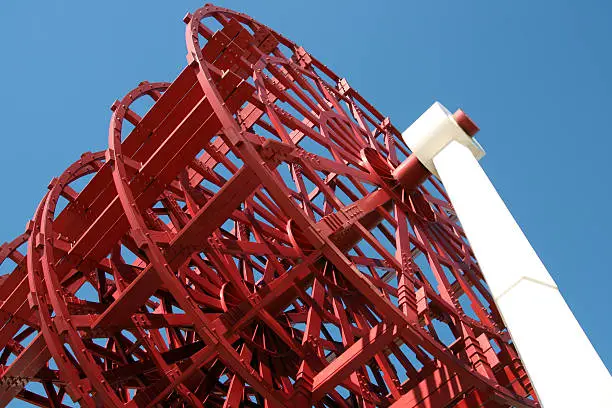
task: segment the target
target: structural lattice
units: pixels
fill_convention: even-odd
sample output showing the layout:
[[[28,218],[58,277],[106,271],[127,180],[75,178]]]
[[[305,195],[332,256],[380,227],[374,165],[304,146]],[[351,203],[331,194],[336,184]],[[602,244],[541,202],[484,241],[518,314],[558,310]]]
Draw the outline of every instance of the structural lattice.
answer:
[[[106,151],[84,154],[52,182],[23,234],[0,247],[0,261],[6,273],[0,277],[0,407],[17,398],[40,407],[156,407],[258,407],[537,407],[536,397],[441,184],[411,155],[395,126],[343,80],[301,47],[244,14],[208,5],[186,16],[187,66],[173,82],[142,82],[113,105]]]

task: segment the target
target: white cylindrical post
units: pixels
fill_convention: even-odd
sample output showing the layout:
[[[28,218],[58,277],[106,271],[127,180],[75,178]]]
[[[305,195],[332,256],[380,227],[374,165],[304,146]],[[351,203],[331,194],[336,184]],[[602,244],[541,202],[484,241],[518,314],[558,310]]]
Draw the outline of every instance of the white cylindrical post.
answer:
[[[448,122],[455,122],[449,112],[439,104],[435,104],[404,133],[404,138],[415,154],[442,182],[468,239],[481,270],[541,402],[544,408],[571,407],[612,407],[612,377],[562,297],[555,283],[477,161],[484,153],[478,144],[464,134],[458,134],[459,126],[453,127]],[[425,138],[429,139],[430,150],[421,147],[428,144]],[[424,136],[423,129],[431,129],[428,133]],[[448,133],[441,136],[440,131]]]

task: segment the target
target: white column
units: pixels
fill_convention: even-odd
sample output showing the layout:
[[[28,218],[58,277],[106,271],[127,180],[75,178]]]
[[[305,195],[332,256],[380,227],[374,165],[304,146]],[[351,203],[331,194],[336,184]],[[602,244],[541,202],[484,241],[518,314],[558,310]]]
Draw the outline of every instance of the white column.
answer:
[[[612,378],[605,366],[562,297],[555,283],[477,161],[484,153],[477,143],[448,123],[454,121],[449,112],[439,104],[435,104],[402,135],[417,156],[442,182],[478,261],[481,270],[541,402],[544,408],[575,407],[603,408],[612,406]],[[430,149],[422,149],[424,145],[435,146]]]

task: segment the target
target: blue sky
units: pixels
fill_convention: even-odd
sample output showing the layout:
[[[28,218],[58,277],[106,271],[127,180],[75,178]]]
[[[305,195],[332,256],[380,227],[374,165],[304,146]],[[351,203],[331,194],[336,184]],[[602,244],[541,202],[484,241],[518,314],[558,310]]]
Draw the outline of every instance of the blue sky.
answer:
[[[564,296],[607,365],[612,369],[611,327],[608,312],[612,310],[610,253],[612,220],[608,215],[612,194],[610,150],[612,146],[608,105],[612,89],[612,56],[609,41],[612,36],[612,3],[605,1],[449,1],[324,1],[298,2],[272,1],[217,1],[221,5],[248,13],[299,43],[344,77],[402,130],[436,99],[452,110],[462,106],[482,128],[478,138],[488,154],[481,162],[558,284]],[[185,64],[184,14],[203,4],[197,1],[110,1],[101,2],[51,1],[36,3],[13,1],[0,4],[0,28],[2,95],[0,102],[0,179],[3,193],[0,202],[0,241],[9,240],[22,231],[50,180],[83,152],[106,148],[110,104],[142,80],[171,81]]]

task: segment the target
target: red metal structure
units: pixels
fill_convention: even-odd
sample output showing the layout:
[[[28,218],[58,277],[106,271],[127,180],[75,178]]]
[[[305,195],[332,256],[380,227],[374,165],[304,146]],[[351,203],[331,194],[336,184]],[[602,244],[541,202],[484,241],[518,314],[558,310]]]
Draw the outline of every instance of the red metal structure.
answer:
[[[244,14],[208,5],[185,17],[189,64],[172,83],[141,83],[113,105],[106,152],[86,153],[52,182],[24,234],[0,247],[0,260],[13,271],[0,277],[0,407],[16,398],[43,407],[81,406],[86,407],[285,407],[537,407],[535,395],[443,189],[407,149],[397,129],[349,85],[301,47]],[[469,134],[477,130],[465,115],[456,115]]]

